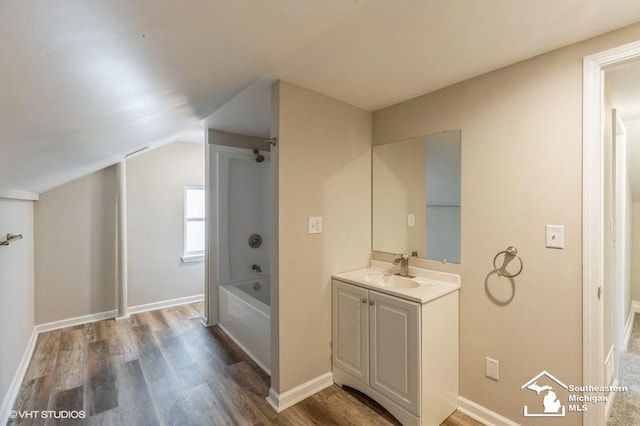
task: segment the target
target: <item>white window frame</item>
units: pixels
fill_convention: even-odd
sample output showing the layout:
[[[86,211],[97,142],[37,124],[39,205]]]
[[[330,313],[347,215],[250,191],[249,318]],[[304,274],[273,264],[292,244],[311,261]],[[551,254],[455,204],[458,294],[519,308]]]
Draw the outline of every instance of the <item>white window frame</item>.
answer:
[[[187,195],[189,190],[200,190],[205,191],[205,186],[201,185],[185,185],[184,193],[183,238],[183,255],[181,258],[182,262],[186,263],[199,262],[203,262],[205,254],[206,247],[201,251],[187,251],[187,224],[190,222],[205,222],[206,218],[204,217],[194,217],[192,218],[187,216]]]

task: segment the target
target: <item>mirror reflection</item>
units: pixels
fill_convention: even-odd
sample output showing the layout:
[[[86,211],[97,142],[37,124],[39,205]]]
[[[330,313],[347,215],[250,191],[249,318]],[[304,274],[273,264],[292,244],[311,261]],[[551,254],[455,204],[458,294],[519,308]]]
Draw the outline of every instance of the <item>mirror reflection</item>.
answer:
[[[373,147],[373,249],[377,251],[396,253],[406,253],[413,256],[456,263],[460,263],[460,178],[461,130],[454,130]]]

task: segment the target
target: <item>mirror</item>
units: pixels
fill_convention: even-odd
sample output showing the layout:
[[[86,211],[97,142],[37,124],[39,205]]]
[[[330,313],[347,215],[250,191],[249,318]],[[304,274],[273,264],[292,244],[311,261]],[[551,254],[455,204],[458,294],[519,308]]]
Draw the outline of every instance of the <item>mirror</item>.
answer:
[[[375,146],[373,150],[372,180],[373,198],[373,250],[394,253],[406,253],[413,256],[456,263],[460,263],[460,234],[461,130],[454,130],[432,135]]]

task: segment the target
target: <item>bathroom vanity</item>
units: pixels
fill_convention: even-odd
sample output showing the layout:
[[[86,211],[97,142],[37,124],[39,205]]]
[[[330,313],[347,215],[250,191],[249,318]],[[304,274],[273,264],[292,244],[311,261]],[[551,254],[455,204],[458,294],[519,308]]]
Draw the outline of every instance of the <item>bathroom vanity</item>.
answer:
[[[333,323],[332,358],[334,382],[341,386],[348,386],[365,393],[382,405],[404,425],[439,425],[457,408],[458,386],[458,293],[460,286],[460,275],[410,267],[409,273],[415,277],[407,278],[391,274],[391,264],[373,261],[370,268],[333,275]]]

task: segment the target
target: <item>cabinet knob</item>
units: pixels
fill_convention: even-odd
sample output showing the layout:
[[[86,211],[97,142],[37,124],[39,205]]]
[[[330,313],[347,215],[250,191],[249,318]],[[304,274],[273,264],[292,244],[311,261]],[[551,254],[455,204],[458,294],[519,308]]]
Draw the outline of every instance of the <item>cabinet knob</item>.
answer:
[[[362,299],[362,303],[365,304],[366,304],[367,300],[367,299],[363,297]]]
[[[370,300],[369,303],[370,305],[374,305],[375,301],[374,300]]]

